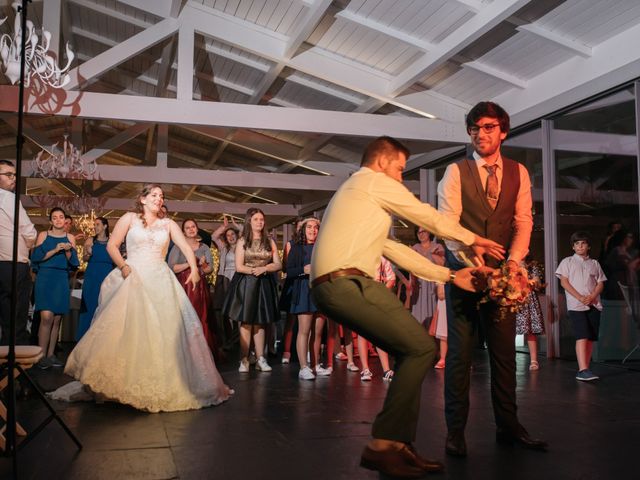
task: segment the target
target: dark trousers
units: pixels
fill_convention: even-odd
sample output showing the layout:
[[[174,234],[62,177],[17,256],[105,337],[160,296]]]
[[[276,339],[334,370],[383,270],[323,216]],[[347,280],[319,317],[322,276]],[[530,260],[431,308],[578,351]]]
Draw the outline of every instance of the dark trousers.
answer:
[[[435,341],[407,310],[403,306],[393,293],[382,284],[361,276],[348,276],[325,282],[312,289],[313,298],[320,311],[339,323],[356,332],[391,355],[395,357],[395,374],[387,393],[382,410],[377,416],[373,424],[372,432],[373,438],[405,442],[412,442],[415,438],[419,413],[422,382],[428,370],[433,364],[435,353]]]
[[[31,281],[29,267],[28,263],[18,263],[17,276],[17,304],[16,327],[16,345],[23,345],[29,344],[29,335],[27,331],[27,325],[29,304],[29,300],[31,292]],[[11,262],[7,261],[0,261],[0,322],[1,334],[0,345],[8,345],[9,341],[11,296],[12,292],[11,277],[12,279],[12,269]]]
[[[492,302],[478,304],[483,294],[466,292],[452,285],[447,285],[448,348],[445,373],[445,416],[449,432],[462,432],[465,428],[469,411],[470,370],[472,362],[472,354],[475,344],[475,332],[481,321],[485,330],[491,370],[491,394],[496,426],[514,434],[518,433],[521,428],[518,422],[516,400],[515,321],[515,313],[508,312],[501,318],[496,304]]]

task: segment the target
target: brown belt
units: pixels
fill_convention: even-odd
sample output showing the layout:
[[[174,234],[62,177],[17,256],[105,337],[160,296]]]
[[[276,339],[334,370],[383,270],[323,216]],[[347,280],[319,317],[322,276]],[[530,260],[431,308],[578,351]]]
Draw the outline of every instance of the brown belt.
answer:
[[[334,271],[320,276],[314,279],[311,283],[312,287],[316,287],[321,284],[327,281],[342,277],[349,276],[361,276],[365,277],[370,278],[367,274],[358,269],[354,268],[343,269]]]

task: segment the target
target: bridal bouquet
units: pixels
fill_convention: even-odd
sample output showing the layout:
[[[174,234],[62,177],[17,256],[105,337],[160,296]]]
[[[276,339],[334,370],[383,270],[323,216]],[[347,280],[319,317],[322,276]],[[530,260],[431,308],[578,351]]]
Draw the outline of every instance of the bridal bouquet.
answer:
[[[527,299],[530,293],[537,290],[541,287],[539,279],[529,279],[529,274],[526,268],[522,266],[515,268],[510,268],[505,262],[497,269],[492,272],[487,278],[487,288],[485,296],[481,300],[481,304],[492,300],[500,306],[502,319],[507,312],[518,312]]]

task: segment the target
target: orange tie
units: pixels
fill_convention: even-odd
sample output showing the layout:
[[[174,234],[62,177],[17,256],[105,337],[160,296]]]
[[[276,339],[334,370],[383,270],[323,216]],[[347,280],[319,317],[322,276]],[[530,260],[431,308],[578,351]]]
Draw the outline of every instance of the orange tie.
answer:
[[[486,184],[486,188],[485,192],[486,194],[487,200],[493,209],[495,209],[498,201],[499,193],[499,188],[498,181],[496,173],[497,165],[484,165],[488,173]]]

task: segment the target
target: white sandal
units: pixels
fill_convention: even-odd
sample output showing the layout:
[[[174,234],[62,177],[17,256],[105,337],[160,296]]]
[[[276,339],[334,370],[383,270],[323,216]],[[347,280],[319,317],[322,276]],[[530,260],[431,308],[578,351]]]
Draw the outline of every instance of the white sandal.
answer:
[[[539,363],[536,361],[531,361],[529,368],[530,371],[534,371],[539,370]]]

